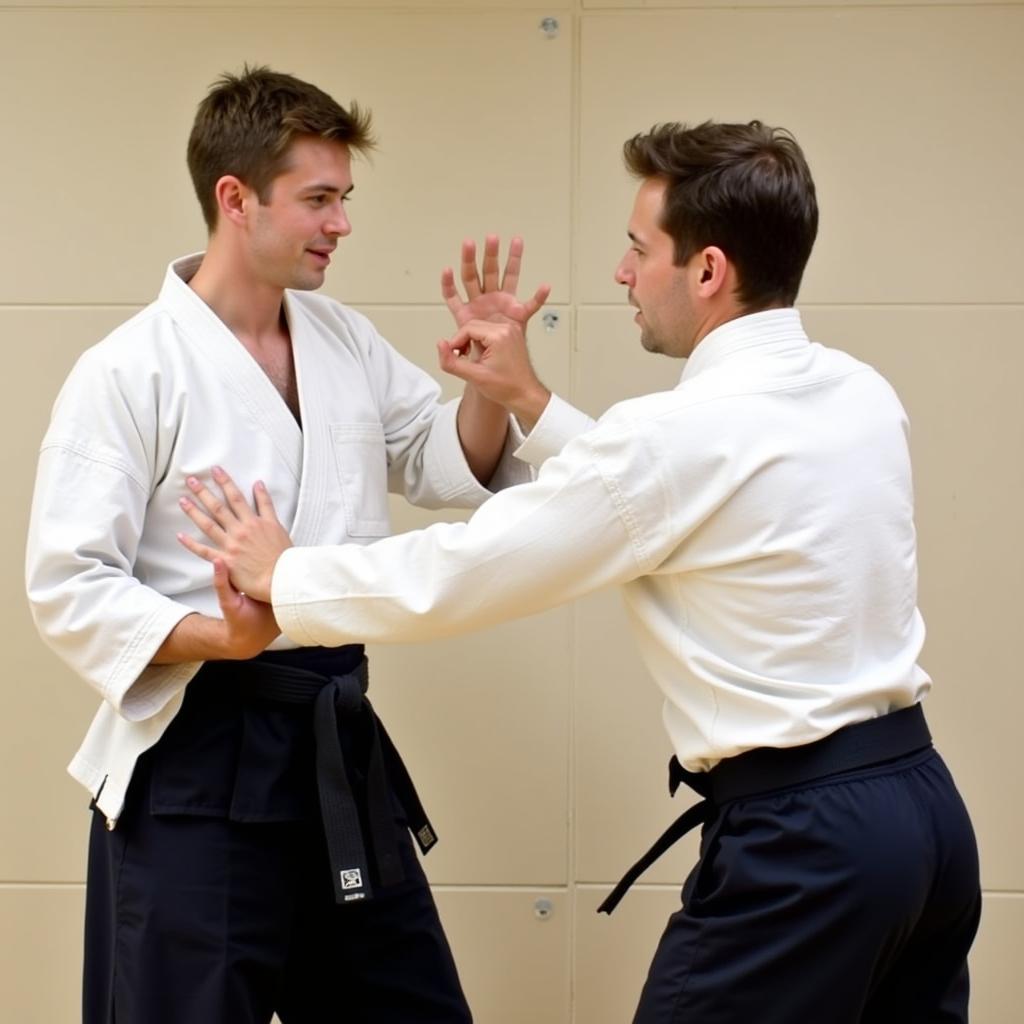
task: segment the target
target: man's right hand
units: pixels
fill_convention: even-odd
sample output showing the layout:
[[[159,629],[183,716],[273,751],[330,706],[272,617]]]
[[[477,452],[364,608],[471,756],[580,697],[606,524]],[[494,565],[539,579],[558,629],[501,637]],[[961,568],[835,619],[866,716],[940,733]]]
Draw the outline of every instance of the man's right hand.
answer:
[[[169,633],[150,661],[154,665],[216,660],[246,660],[262,653],[281,632],[270,605],[255,600],[237,591],[231,584],[227,567],[222,559],[214,563],[214,588],[223,618],[217,618],[196,612],[185,616]]]
[[[439,361],[443,370],[473,385],[479,393],[491,401],[503,406],[516,416],[525,432],[529,433],[547,406],[551,393],[538,379],[532,368],[522,328],[518,323],[470,320],[449,340],[438,342]]]
[[[222,615],[225,632],[226,658],[235,660],[252,658],[263,652],[281,631],[276,621],[271,605],[253,599],[235,589],[231,583],[227,566],[222,559],[213,562],[214,576],[214,587]]]

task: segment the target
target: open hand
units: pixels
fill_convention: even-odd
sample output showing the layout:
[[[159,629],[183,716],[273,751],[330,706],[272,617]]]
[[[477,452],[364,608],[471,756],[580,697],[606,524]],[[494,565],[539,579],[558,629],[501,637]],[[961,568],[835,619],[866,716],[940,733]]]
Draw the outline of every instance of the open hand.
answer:
[[[460,329],[472,320],[490,320],[515,323],[525,330],[527,322],[543,305],[550,293],[550,286],[545,284],[539,287],[531,298],[521,301],[516,297],[524,245],[521,238],[515,236],[511,241],[504,271],[499,280],[499,239],[497,235],[487,235],[485,241],[481,275],[478,271],[475,241],[467,240],[462,243],[460,274],[466,296],[465,302],[457,289],[453,269],[445,268],[441,278],[442,297]]]
[[[178,533],[178,540],[189,550],[213,564],[220,560],[226,566],[233,586],[239,593],[259,601],[270,602],[273,569],[281,553],[292,545],[290,537],[278,520],[270,497],[262,483],[258,481],[254,489],[255,510],[249,503],[230,477],[222,468],[214,467],[212,474],[223,495],[223,501],[215,495],[197,478],[191,477],[186,481],[196,500],[184,496],[180,503],[183,510],[215,546],[204,544],[183,533]]]

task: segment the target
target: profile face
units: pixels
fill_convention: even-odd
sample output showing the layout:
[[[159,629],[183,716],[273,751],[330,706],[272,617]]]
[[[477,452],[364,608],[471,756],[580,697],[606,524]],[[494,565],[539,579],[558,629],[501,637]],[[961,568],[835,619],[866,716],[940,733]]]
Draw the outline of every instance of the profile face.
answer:
[[[300,137],[290,146],[286,167],[272,182],[266,203],[260,203],[255,195],[247,213],[249,220],[249,254],[256,277],[276,287],[309,290],[320,288],[339,239],[351,233],[351,227],[344,205],[352,188],[350,151],[345,144],[309,137]]]
[[[641,327],[641,343],[647,351],[680,357],[689,356],[696,342],[698,319],[691,292],[692,273],[687,272],[699,253],[683,266],[675,265],[675,248],[672,238],[661,227],[667,184],[663,178],[644,179],[638,189],[628,227],[630,245],[616,269],[615,280],[628,288],[628,302],[638,310],[634,320]]]

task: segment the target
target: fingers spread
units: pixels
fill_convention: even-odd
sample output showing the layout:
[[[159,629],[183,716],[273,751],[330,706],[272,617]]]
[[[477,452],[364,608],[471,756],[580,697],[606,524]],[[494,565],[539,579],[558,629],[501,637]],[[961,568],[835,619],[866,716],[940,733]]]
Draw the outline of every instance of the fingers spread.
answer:
[[[485,292],[491,292],[499,290],[499,238],[495,235],[488,235],[485,239],[485,243],[483,263],[483,287]]]
[[[276,511],[269,493],[265,485],[262,481],[257,481],[254,486],[254,499],[257,513],[262,518],[268,519],[276,523],[279,522]]]
[[[201,543],[188,535],[184,533],[177,533],[177,539],[182,545],[194,554],[210,562],[215,562],[220,560],[220,552],[216,549],[210,547]]]
[[[476,250],[475,241],[467,240],[462,243],[461,264],[461,276],[467,297],[470,301],[480,295],[482,290],[476,262]]]
[[[212,468],[213,477],[220,487],[231,510],[237,519],[244,520],[252,515],[253,511],[245,497],[229,475],[219,465]]]
[[[441,291],[442,297],[448,308],[453,314],[457,314],[464,306],[455,284],[454,273],[451,268],[445,268],[441,276]]]
[[[528,319],[534,315],[545,303],[550,295],[551,289],[550,285],[545,284],[539,287],[532,298],[524,300],[523,304]]]
[[[235,518],[229,509],[222,500],[213,494],[198,478],[193,476],[187,478],[186,483],[189,488],[213,521],[221,527],[226,527],[229,521]],[[197,518],[193,520],[207,532]],[[191,518],[192,513],[186,509]]]
[[[500,289],[515,296],[517,290],[520,273],[523,248],[522,238],[514,237],[511,242]]]
[[[222,545],[227,538],[224,529],[199,506],[187,497],[182,497],[179,501],[179,505],[186,514],[199,529],[216,544]]]

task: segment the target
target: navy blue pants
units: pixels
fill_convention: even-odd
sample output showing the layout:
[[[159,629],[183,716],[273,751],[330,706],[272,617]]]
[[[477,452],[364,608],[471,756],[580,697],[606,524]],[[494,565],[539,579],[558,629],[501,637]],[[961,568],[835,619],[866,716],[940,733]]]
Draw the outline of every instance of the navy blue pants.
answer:
[[[966,957],[979,923],[981,901],[976,844],[968,814],[940,756],[930,748],[884,764],[725,804],[703,830],[700,860],[683,887],[683,908],[671,917],[653,960],[633,1024],[916,1024],[962,1024],[967,1021],[968,982]]]
[[[84,1024],[268,1024],[276,1011],[283,1024],[468,1024],[471,1019],[445,935],[397,800],[393,819],[406,880],[384,887],[374,878],[374,899],[338,905],[322,825],[317,809],[309,707],[255,706],[239,698],[228,684],[199,676],[190,684],[184,707],[156,747],[140,759],[121,818],[112,833],[95,811],[90,840],[85,937]],[[359,738],[342,735],[344,748],[351,753]]]

